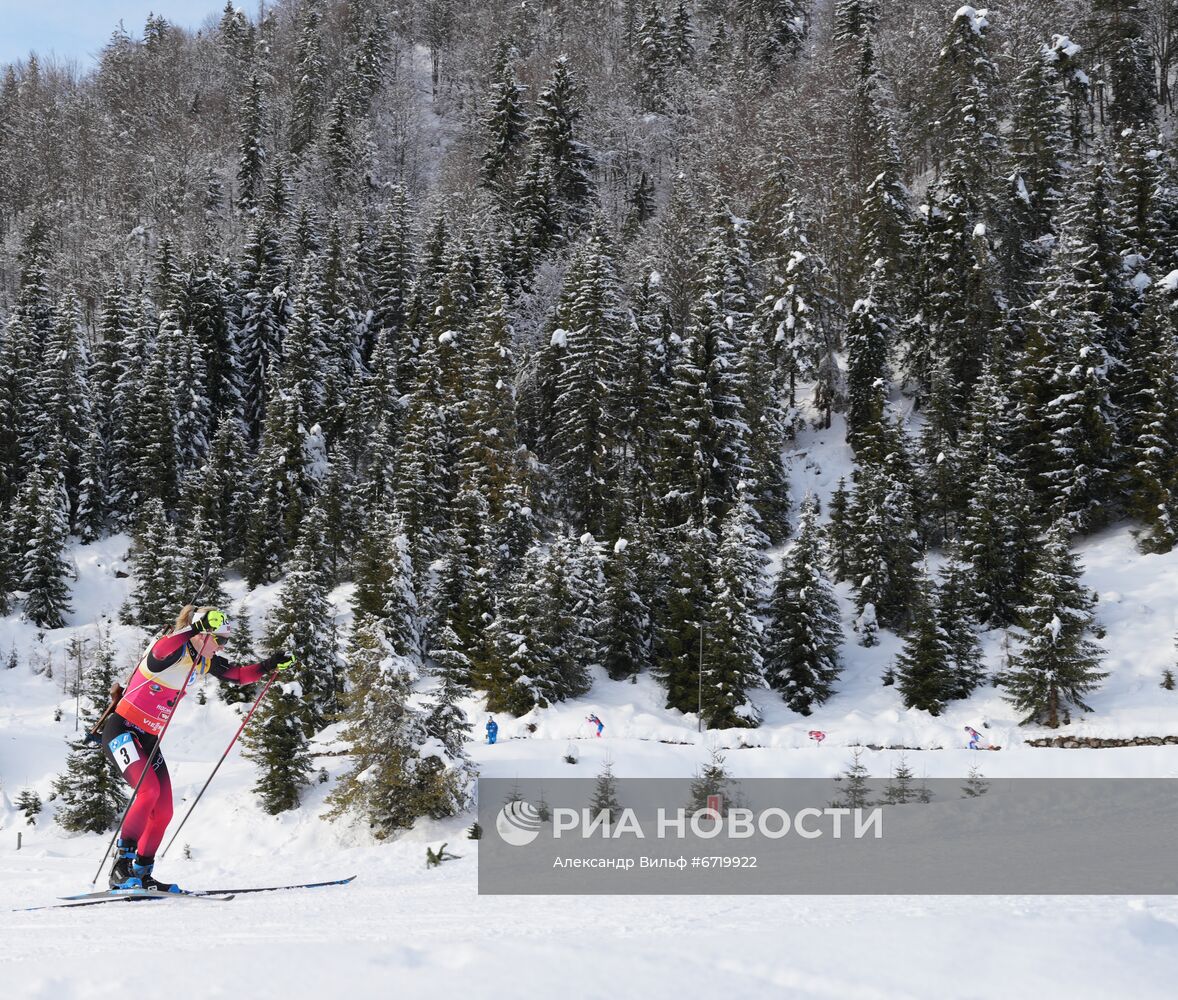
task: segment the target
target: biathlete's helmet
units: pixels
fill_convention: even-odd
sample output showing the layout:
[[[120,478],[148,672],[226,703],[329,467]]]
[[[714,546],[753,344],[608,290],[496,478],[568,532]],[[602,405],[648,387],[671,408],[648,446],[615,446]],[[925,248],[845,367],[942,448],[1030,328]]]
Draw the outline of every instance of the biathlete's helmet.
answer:
[[[204,660],[211,659],[220,649],[224,633],[227,629],[227,619],[222,611],[209,607],[203,607],[193,610],[190,626],[193,632],[190,642],[198,658]]]

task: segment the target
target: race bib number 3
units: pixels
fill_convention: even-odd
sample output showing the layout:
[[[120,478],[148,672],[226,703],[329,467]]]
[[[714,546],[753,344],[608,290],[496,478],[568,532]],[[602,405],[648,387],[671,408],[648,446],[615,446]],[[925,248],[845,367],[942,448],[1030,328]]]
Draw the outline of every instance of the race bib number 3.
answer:
[[[109,746],[116,762],[121,771],[125,772],[128,767],[140,759],[140,755],[132,735],[125,732],[109,742]]]

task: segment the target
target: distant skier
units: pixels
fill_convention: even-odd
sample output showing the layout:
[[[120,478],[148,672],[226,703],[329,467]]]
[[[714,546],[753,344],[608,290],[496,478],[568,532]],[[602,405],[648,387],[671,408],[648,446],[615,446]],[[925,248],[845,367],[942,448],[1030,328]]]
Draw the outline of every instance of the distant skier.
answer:
[[[100,735],[104,750],[128,784],[134,788],[181,694],[180,689],[191,669],[190,685],[199,675],[210,674],[221,681],[245,685],[254,683],[272,670],[289,668],[295,660],[288,654],[274,654],[258,663],[233,666],[219,654],[222,645],[217,634],[225,625],[225,615],[214,608],[184,606],[173,627],[144,652],[126,689],[116,688],[111,692],[119,699],[104,724]],[[170,777],[163,753],[157,753],[120,830],[116,857],[109,876],[110,888],[143,888],[179,893],[178,887],[153,878],[154,857],[173,813]]]
[[[497,740],[498,726],[494,719],[489,716],[486,726],[486,740],[489,745],[494,745]]]
[[[596,714],[592,714],[587,717],[587,721],[594,725],[596,728],[596,737],[601,738],[604,727],[603,722],[598,718]]]
[[[963,728],[969,734],[970,738],[968,745],[968,749],[975,750],[999,750],[1001,747],[989,743],[978,731],[967,725]]]

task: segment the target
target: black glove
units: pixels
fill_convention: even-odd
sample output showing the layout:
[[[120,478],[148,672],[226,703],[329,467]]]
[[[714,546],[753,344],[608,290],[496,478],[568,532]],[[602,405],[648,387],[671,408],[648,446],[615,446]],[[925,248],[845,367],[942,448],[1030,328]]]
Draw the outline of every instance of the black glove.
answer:
[[[260,666],[269,671],[276,670],[281,671],[287,669],[293,665],[295,661],[294,655],[283,652],[272,654],[260,662]]]

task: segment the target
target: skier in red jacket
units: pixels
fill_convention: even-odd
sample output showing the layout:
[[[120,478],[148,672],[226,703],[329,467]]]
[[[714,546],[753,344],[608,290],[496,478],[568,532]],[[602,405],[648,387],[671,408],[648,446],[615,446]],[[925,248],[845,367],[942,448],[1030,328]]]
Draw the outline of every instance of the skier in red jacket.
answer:
[[[293,656],[277,653],[258,663],[231,666],[220,654],[221,642],[218,633],[225,625],[225,616],[214,608],[183,607],[172,629],[150,645],[141,658],[130,681],[102,728],[101,739],[105,752],[130,786],[135,787],[166,723],[179,701],[187,677],[189,685],[200,675],[209,674],[224,682],[250,685],[274,669],[282,670],[293,664]],[[157,753],[122,826],[109,879],[110,888],[145,888],[179,893],[176,886],[153,878],[154,856],[172,816],[172,791],[167,765],[162,753]]]

